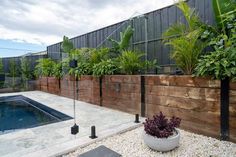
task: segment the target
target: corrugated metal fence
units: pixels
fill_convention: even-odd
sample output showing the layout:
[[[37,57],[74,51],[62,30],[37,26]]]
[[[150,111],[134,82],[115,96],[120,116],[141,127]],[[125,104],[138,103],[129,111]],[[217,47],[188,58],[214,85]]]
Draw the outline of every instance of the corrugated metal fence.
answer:
[[[175,63],[170,59],[170,52],[169,48],[162,43],[162,34],[168,27],[179,21],[186,23],[181,12],[176,6],[168,6],[170,7],[163,8],[152,12],[146,13],[144,17],[136,17],[131,20],[127,20],[98,30],[76,37],[72,38],[71,40],[76,48],[89,47],[94,48],[101,44],[113,31],[119,28],[115,33],[111,35],[111,38],[119,40],[120,36],[119,33],[124,30],[128,25],[132,25],[134,27],[135,31],[133,36],[131,45],[132,49],[133,49],[145,52],[145,16],[147,19],[147,59],[157,59],[158,63],[163,66],[168,66]],[[188,3],[191,7],[194,7],[199,14],[200,18],[205,22],[212,24],[214,23],[214,15],[212,7],[212,0],[189,0]],[[54,59],[61,59],[61,55],[62,51],[60,47],[61,43],[56,43],[58,44],[51,45],[47,47],[48,56]],[[110,47],[111,43],[107,40],[101,45]]]

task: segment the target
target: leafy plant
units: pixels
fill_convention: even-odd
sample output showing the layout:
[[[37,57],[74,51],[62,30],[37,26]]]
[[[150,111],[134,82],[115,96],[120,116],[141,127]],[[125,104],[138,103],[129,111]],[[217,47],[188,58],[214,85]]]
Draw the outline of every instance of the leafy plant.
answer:
[[[236,79],[236,48],[227,48],[225,49],[219,49],[204,56],[199,60],[199,63],[197,67],[196,68],[196,76],[211,76],[215,79],[220,79],[222,80],[226,78],[227,77],[234,79]]]
[[[101,49],[96,49],[92,50],[92,51],[89,61],[91,64],[96,64],[102,61],[102,60],[106,60],[109,59],[109,48],[99,48]]]
[[[228,14],[234,10],[235,10],[236,6],[236,4],[235,0],[213,0],[212,2],[215,15],[215,18],[219,29],[225,34],[227,33],[227,29],[224,17],[222,17],[226,14]]]
[[[93,65],[93,75],[99,77],[105,75],[112,75],[117,71],[117,67],[114,61],[110,59],[106,60],[103,60],[99,63]]]
[[[123,51],[121,55],[117,58],[118,65],[120,70],[121,70],[121,73],[130,74],[137,74],[141,72],[143,70],[152,68],[156,66],[156,60],[150,61],[142,61],[142,57],[145,55],[142,53],[140,53],[132,51]]]
[[[10,64],[9,67],[9,76],[12,77],[12,86],[14,90],[16,86],[16,77],[18,76],[19,72],[17,65],[14,58],[11,58],[9,64]]]
[[[3,74],[4,72],[4,70],[3,67],[4,69],[3,65],[2,58],[0,58],[0,74]]]
[[[159,115],[154,115],[152,119],[147,118],[145,122],[144,123],[144,129],[147,134],[158,138],[167,138],[172,135],[173,135],[175,128],[179,127],[180,125],[181,119],[177,117],[172,117],[171,119],[167,119],[163,114],[161,111]]]
[[[112,55],[115,56],[116,56],[123,51],[128,49],[130,42],[132,36],[134,32],[134,29],[129,25],[124,32],[120,32],[120,41],[117,41],[113,39],[109,38],[109,39],[112,43],[112,52],[117,53]]]
[[[69,39],[69,38],[65,36],[64,35],[63,40],[61,47],[64,52],[70,54],[71,52],[74,48],[73,44]]]
[[[32,71],[30,67],[31,67],[30,64],[29,60],[25,57],[24,57],[22,58],[21,59],[21,74],[24,88],[27,89],[28,89],[28,81],[33,77],[32,75]]]
[[[36,64],[34,73],[36,77],[46,77],[53,76],[53,71],[55,64],[55,63],[52,59],[48,58],[44,58],[37,60],[37,66]]]
[[[53,65],[52,76],[58,79],[62,78],[64,74],[62,68],[62,62],[58,62],[60,63],[56,63]]]
[[[171,58],[175,60],[177,66],[181,68],[185,74],[192,74],[197,64],[198,59],[207,44],[201,40],[200,39],[201,36],[203,32],[203,29],[198,26],[202,23],[199,19],[199,18],[194,9],[190,8],[187,4],[187,3],[181,1],[177,6],[182,12],[187,22],[187,25],[180,23],[175,24],[170,27],[163,35],[164,35],[164,39],[165,45],[169,45],[172,49],[171,50]]]
[[[221,3],[220,4],[218,0],[214,0],[213,3],[216,16],[216,19],[218,23],[217,27],[214,28],[219,31],[216,32],[218,33],[213,34],[210,39],[209,41],[209,45],[211,45],[213,49],[213,51],[207,54],[200,59],[195,73],[196,76],[212,76],[212,78],[217,79],[224,80],[225,78],[236,79],[236,70],[235,66],[236,60],[236,16],[236,2],[232,2],[229,7],[229,4],[230,0],[226,0]]]

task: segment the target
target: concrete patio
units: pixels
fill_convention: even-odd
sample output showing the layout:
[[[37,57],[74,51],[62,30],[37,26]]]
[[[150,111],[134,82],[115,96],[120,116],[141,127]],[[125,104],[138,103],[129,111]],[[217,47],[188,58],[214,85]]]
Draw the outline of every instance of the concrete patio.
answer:
[[[141,124],[134,123],[134,115],[129,114],[106,108],[102,107],[79,101],[76,101],[76,120],[80,127],[79,132],[76,136],[70,134],[70,128],[73,124],[73,119],[61,122],[51,124],[28,129],[19,130],[15,132],[0,135],[0,153],[2,157],[28,156],[30,157],[34,156],[35,157],[39,156],[41,157],[52,156],[56,156],[64,154],[69,152],[75,150],[78,146],[87,145],[103,138],[140,126]],[[31,92],[10,93],[4,94],[0,94],[0,96],[21,95],[25,96],[68,115],[73,117],[73,100],[71,99],[58,96],[38,91],[29,91]],[[98,139],[92,140],[88,137],[90,134],[90,127],[95,124],[97,132]]]

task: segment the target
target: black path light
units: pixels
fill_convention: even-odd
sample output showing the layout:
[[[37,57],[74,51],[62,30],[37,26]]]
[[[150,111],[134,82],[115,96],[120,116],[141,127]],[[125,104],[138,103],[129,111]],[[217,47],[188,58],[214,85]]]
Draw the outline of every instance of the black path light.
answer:
[[[79,127],[76,123],[76,119],[75,104],[75,79],[73,82],[73,91],[74,95],[73,102],[74,118],[74,126],[71,127],[71,134],[76,135],[79,131]],[[77,60],[74,59],[70,61],[69,64],[70,68],[76,68],[77,66]]]

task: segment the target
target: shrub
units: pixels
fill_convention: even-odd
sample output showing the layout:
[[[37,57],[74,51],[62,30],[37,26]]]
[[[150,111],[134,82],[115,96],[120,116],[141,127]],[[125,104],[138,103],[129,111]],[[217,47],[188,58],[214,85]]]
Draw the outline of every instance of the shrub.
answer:
[[[93,75],[99,77],[105,75],[112,75],[117,71],[117,67],[114,61],[110,59],[106,60],[102,60],[100,63],[94,64],[93,69]]]
[[[62,78],[64,74],[62,68],[62,62],[58,62],[60,63],[54,63],[53,65],[52,76],[58,79]]]
[[[160,115],[154,115],[152,119],[147,118],[145,122],[144,123],[144,129],[147,134],[158,138],[166,138],[172,135],[175,129],[176,128],[180,126],[181,119],[177,117],[172,117],[172,118],[168,120],[163,114],[164,113],[160,112]]]
[[[141,73],[141,71],[146,69],[150,69],[156,66],[156,60],[150,61],[142,61],[142,57],[145,55],[142,53],[140,53],[132,51],[123,51],[119,57],[117,59],[117,63],[121,72],[121,73],[128,74],[136,74]]]
[[[220,49],[219,49],[204,56],[200,59],[199,60],[199,64],[197,65],[195,75],[198,76],[211,76],[215,79],[219,79],[222,80],[228,77],[235,80],[236,78],[236,48],[228,48],[224,50]]]
[[[173,25],[163,34],[164,36],[165,41],[164,39],[165,44],[170,46],[171,48],[171,58],[174,59],[178,67],[182,69],[185,74],[192,74],[197,64],[198,59],[203,50],[206,46],[206,43],[201,40],[200,39],[201,36],[204,30],[200,27],[201,23],[198,16],[195,12],[195,10],[191,8],[184,2],[180,2],[177,6],[182,12],[187,22],[187,25],[186,25],[182,23],[178,23]]]
[[[22,57],[21,60],[21,73],[23,84],[24,89],[28,89],[28,81],[33,78],[33,73],[31,69],[31,66],[29,61],[26,57]]]
[[[37,61],[37,66],[36,64],[34,73],[36,77],[44,76],[45,77],[53,76],[53,71],[55,64],[55,63],[52,59],[48,58],[43,58],[38,60]]]

